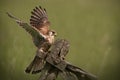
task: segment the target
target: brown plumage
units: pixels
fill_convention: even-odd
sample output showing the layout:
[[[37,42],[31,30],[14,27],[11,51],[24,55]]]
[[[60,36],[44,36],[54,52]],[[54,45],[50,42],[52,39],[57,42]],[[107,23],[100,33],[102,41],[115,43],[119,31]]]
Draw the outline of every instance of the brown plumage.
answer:
[[[7,13],[9,17],[15,19],[16,22],[23,28],[32,36],[33,40],[33,42],[37,48],[36,55],[31,63],[26,69],[25,71],[28,73],[33,72],[31,73],[36,73],[40,71],[43,68],[44,64],[44,60],[45,56],[43,55],[47,55],[45,53],[49,50],[50,46],[54,43],[54,38],[56,34],[55,31],[49,29],[50,23],[48,19],[48,17],[45,9],[44,9],[39,6],[40,7],[35,7],[31,13],[32,14],[30,20],[30,25],[27,25],[29,24],[23,22],[12,15],[8,13]]]
[[[32,26],[36,28],[41,31],[41,33],[45,35],[48,34],[49,30],[50,22],[48,21],[48,17],[45,9],[41,9],[43,8],[39,6],[40,7],[37,7],[34,9],[33,10],[31,13],[32,14],[30,20],[31,27]]]
[[[45,52],[47,52],[51,45],[54,41],[55,32],[53,30],[49,30],[50,22],[48,21],[48,17],[45,9],[43,9],[39,6],[40,7],[35,7],[31,13],[32,14],[30,19],[30,23],[32,27],[34,27],[39,31],[40,31],[41,34],[44,38],[45,40],[41,43],[43,44],[38,45],[37,55],[36,55],[34,59],[28,67],[27,66],[26,72],[28,73],[32,70],[33,70],[32,73],[38,73],[40,71],[44,64],[44,57],[43,60],[41,56],[38,55],[43,54],[44,56]],[[38,40],[39,39],[33,38],[34,42]]]

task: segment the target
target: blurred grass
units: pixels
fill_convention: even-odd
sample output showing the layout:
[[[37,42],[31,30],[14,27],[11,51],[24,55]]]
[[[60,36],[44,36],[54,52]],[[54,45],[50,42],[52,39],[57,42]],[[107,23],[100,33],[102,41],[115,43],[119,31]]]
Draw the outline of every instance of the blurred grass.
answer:
[[[57,31],[58,33],[58,37],[67,39],[70,43],[71,45],[69,53],[66,59],[73,64],[82,68],[89,72],[90,72],[98,76],[99,80],[118,80],[120,79],[119,75],[120,73],[119,69],[120,65],[120,42],[119,44],[120,38],[120,1],[118,0],[1,0],[0,3],[0,74],[1,80],[35,80],[39,77],[39,73],[38,75],[29,75],[25,73],[24,72],[24,71],[26,67],[30,62],[33,59],[36,49],[33,44],[31,38],[31,36],[27,33],[5,14],[6,12],[10,12],[19,18],[29,23],[30,13],[32,9],[36,6],[41,5],[41,6],[46,8],[48,13],[49,18],[52,24],[51,28]]]

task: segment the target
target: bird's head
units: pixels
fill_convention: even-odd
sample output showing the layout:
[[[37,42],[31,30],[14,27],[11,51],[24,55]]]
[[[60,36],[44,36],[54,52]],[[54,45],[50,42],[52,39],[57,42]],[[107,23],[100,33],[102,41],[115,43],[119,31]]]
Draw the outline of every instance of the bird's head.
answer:
[[[57,36],[57,34],[54,30],[50,30],[49,33],[50,36]]]
[[[56,39],[54,39],[56,35],[57,35],[55,31],[51,30],[49,30],[48,34],[46,39],[47,39],[50,44],[54,43],[54,40]]]

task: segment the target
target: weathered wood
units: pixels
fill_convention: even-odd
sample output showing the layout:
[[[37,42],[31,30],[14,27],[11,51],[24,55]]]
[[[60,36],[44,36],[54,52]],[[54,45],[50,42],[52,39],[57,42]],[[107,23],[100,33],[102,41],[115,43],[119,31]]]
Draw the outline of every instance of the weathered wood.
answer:
[[[47,57],[46,61],[52,65],[53,66],[57,68],[62,71],[64,71],[64,69],[65,69],[67,65],[65,61],[58,59],[54,59],[50,56],[48,57]]]
[[[79,80],[97,80],[97,77],[90,73],[89,73],[82,69],[73,65],[68,63],[66,69],[67,70],[75,74]]]
[[[62,73],[65,69],[67,64],[66,63],[64,60],[64,58],[62,58],[66,55],[66,51],[67,53],[69,49],[69,45],[67,41],[63,39],[59,39],[57,40],[56,40],[49,52],[46,59],[46,66],[45,64],[43,71],[42,69],[42,74],[39,79],[40,80],[55,80],[60,72]],[[63,55],[60,54],[62,51]],[[67,46],[65,47],[63,49],[63,46]],[[67,49],[64,49],[65,48]]]
[[[42,69],[47,71],[42,71],[47,73],[44,73],[44,75],[42,74],[44,76],[40,77],[40,79],[38,80],[54,80],[56,79],[58,74],[60,74],[63,79],[66,80],[97,80],[96,76],[93,75],[80,68],[75,66],[64,60],[65,57],[69,49],[69,45],[68,41],[67,41],[63,39],[60,39],[56,40],[49,52],[48,56],[47,54],[46,62],[47,68],[49,65],[49,68]]]
[[[65,68],[67,64],[66,63],[64,60],[65,57],[68,52],[69,48],[69,44],[68,41],[67,41],[63,39],[60,39],[56,40],[51,49],[49,54],[46,59],[46,61],[55,67],[62,71],[64,71]]]
[[[68,70],[64,70],[64,71],[59,73],[63,80],[78,80],[77,76],[69,71]]]

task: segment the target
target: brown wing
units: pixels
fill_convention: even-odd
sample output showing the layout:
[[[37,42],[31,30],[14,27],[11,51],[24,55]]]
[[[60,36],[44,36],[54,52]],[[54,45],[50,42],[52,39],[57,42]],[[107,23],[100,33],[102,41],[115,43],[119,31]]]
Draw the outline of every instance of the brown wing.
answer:
[[[26,23],[17,18],[11,14],[7,12],[7,15],[11,18],[13,19],[23,28],[33,37],[34,43],[37,47],[45,41],[45,37],[42,35],[43,34],[39,32],[36,28],[32,27]]]
[[[50,22],[48,21],[48,17],[45,9],[43,9],[40,5],[39,7],[35,7],[31,13],[32,14],[30,20],[30,22],[31,26],[32,26],[40,30],[42,29],[45,30],[45,29],[48,30],[49,25],[50,27]]]

